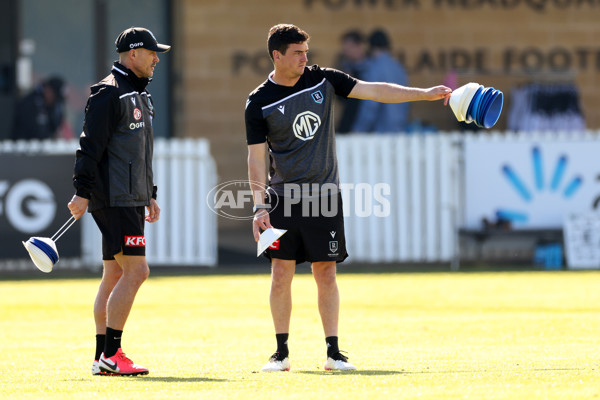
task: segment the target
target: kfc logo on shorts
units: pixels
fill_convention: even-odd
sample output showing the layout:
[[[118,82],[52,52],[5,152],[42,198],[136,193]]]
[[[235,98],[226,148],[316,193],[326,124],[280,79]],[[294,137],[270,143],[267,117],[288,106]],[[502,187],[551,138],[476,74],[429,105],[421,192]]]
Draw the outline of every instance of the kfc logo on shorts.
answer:
[[[278,239],[272,243],[268,248],[271,249],[275,250],[279,250],[280,239]]]
[[[135,107],[133,112],[133,116],[136,121],[139,121],[142,117],[142,112],[139,108]]]
[[[125,236],[125,246],[128,247],[145,247],[146,244],[144,236]]]

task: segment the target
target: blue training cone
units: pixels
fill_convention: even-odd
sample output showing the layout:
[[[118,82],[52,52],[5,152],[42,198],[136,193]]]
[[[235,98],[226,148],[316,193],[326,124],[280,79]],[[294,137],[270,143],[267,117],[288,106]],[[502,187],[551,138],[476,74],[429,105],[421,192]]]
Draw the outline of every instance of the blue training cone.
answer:
[[[503,104],[503,94],[501,91],[497,91],[494,95],[483,117],[483,126],[488,129],[494,126],[498,120],[501,113],[502,108]]]
[[[488,129],[494,126],[497,122],[501,114],[503,103],[503,92],[492,87],[485,88],[481,85],[472,82],[453,91],[450,100],[451,107],[458,121],[464,121],[468,123],[474,122],[479,127]]]

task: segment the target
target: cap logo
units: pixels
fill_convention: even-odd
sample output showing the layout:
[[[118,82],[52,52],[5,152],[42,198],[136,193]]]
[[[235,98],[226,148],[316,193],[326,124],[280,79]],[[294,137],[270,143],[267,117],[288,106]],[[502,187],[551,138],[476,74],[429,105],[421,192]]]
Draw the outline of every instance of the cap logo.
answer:
[[[128,46],[132,49],[143,46],[144,44],[143,42],[139,42],[137,43],[133,43]]]

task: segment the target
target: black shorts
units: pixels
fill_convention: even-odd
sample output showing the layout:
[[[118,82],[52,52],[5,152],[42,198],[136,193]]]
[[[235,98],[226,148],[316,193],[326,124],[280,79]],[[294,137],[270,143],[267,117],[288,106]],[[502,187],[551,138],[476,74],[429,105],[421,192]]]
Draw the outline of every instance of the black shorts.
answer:
[[[142,205],[141,207],[112,207],[99,209],[91,213],[102,234],[102,244],[103,260],[114,260],[114,255],[122,251],[124,255],[133,256],[145,256],[145,239],[144,235],[145,215],[145,209]]]
[[[283,236],[265,251],[264,255],[269,259],[274,258],[286,260],[296,260],[297,264],[304,262],[324,262],[328,261],[343,262],[348,256],[346,249],[343,214],[342,198],[340,193],[331,196],[313,199],[311,200],[319,204],[311,203],[308,207],[304,205],[304,216],[302,202],[286,206],[284,201],[289,200],[279,196],[277,206],[269,212],[271,225],[275,228],[288,230]],[[336,210],[335,215],[329,215],[331,210]],[[275,202],[275,196],[270,196],[271,201]],[[319,211],[328,210],[324,215]],[[325,208],[320,207],[324,201]],[[306,212],[310,210],[316,212]]]

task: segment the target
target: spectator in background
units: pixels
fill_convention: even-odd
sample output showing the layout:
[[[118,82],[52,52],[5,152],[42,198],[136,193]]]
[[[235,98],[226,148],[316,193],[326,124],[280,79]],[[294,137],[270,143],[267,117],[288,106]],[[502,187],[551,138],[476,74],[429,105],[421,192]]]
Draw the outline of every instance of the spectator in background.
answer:
[[[364,80],[364,72],[367,62],[366,45],[364,36],[359,30],[350,30],[343,34],[341,40],[341,55],[338,64],[339,69],[358,79]],[[357,115],[359,105],[362,100],[351,98],[344,98],[340,97],[339,102],[343,108],[336,132],[339,133],[346,133],[351,132]]]
[[[50,139],[56,137],[60,127],[63,123],[65,111],[65,85],[63,80],[59,77],[53,76],[40,83],[35,89],[20,100],[17,105],[15,115],[12,135],[12,139]]]
[[[363,101],[358,108],[358,113],[352,130],[356,132],[368,132],[378,133],[401,132],[406,131],[408,124],[409,103],[381,103],[373,101]],[[408,84],[407,76],[404,68],[397,60],[393,58],[390,52],[391,47],[389,38],[383,30],[377,29],[369,36],[370,58],[362,80],[369,82],[386,82],[395,83],[404,86]]]

